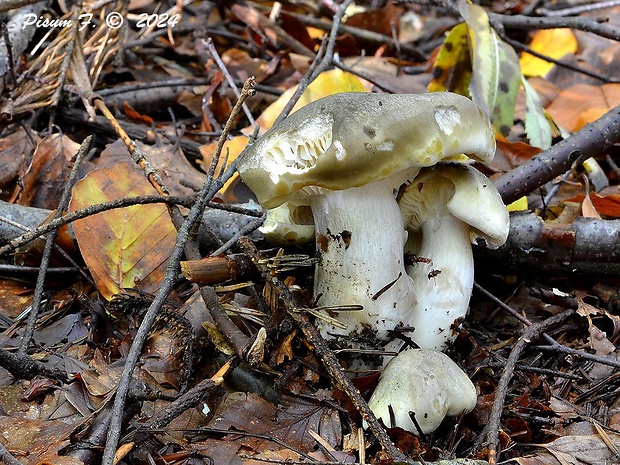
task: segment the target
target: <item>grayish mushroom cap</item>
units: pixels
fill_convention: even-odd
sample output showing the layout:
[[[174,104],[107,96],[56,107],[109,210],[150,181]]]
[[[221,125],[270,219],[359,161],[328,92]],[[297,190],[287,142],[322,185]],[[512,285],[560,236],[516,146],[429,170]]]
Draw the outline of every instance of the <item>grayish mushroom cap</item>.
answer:
[[[255,193],[260,203],[269,208],[273,208],[288,200],[302,199],[313,191],[305,188],[317,187],[333,190],[347,189],[383,179],[403,172],[412,177],[419,168],[431,166],[442,160],[465,153],[484,164],[493,158],[495,147],[494,132],[487,117],[479,107],[466,97],[448,92],[423,94],[397,94],[343,93],[326,97],[303,107],[266,133],[250,147],[239,163],[238,170],[243,180]]]

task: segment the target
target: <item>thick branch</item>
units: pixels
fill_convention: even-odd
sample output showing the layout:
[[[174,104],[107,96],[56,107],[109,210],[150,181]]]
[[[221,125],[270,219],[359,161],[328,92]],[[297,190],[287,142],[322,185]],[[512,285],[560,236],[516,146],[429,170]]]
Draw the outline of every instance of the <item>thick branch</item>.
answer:
[[[587,125],[579,131],[543,152],[509,172],[494,180],[494,184],[502,196],[505,203],[510,203],[540,187],[588,158],[602,153],[616,143],[620,138],[620,106],[616,106],[596,121]]]
[[[569,224],[546,223],[538,216],[533,213],[518,212],[511,215],[510,231],[507,243],[497,250],[491,251],[485,248],[476,248],[477,262],[493,268],[495,263],[500,269],[531,270],[549,273],[592,275],[616,275],[620,273],[620,220],[601,220],[581,217]]]

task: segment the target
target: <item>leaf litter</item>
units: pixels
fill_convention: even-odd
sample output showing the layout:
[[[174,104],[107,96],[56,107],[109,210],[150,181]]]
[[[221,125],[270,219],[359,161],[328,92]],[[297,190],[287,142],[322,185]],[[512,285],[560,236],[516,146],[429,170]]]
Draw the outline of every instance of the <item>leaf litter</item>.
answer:
[[[99,92],[174,195],[192,195],[206,179],[216,142],[237,97],[223,74],[229,71],[237,82],[256,75],[258,95],[249,103],[261,130],[269,129],[308,69],[334,19],[333,2],[320,2],[320,9],[307,5],[288,6],[275,3],[189,6],[175,27],[138,29],[136,15],[181,15],[174,1],[157,12],[152,1],[129,5],[129,36],[123,37],[98,22],[81,37],[70,28],[50,32],[35,53],[15,66],[24,77],[14,81],[6,74],[0,104],[2,113],[0,150],[2,201],[52,210],[57,206],[79,143],[86,134],[97,133],[96,146],[80,177],[91,171],[90,196],[74,187],[72,212],[93,204],[139,194],[122,183],[133,171],[113,123],[96,114],[92,91]],[[418,439],[401,430],[388,431],[401,450],[414,460],[465,457],[489,460],[488,448],[473,446],[483,433],[495,396],[506,395],[499,436],[503,459],[523,464],[620,464],[617,395],[620,384],[616,348],[620,332],[617,274],[605,272],[618,255],[603,249],[590,257],[599,267],[545,270],[511,266],[493,257],[478,262],[478,282],[532,325],[572,307],[577,313],[547,333],[564,349],[543,338],[527,342],[506,393],[496,392],[503,366],[523,329],[523,322],[478,292],[450,355],[465,368],[479,390],[478,408],[458,420],[447,420],[432,437]],[[204,398],[185,408],[163,428],[145,433],[139,425],[173,405],[176,393],[214,375],[225,360],[202,327],[211,315],[190,316],[189,285],[177,287],[144,349],[131,393],[121,448],[125,463],[150,463],[163,457],[168,463],[253,463],[303,461],[385,463],[376,441],[367,432],[364,438],[358,412],[321,368],[312,343],[299,332],[266,286],[253,276],[237,288],[220,287],[217,294],[234,324],[250,341],[263,325],[268,332],[253,366],[240,366]],[[335,41],[339,69],[322,72],[298,105],[335,92],[373,90],[419,92],[427,88],[465,93],[487,106],[504,140],[488,175],[503,174],[548,147],[550,139],[577,130],[614,108],[615,75],[617,42],[565,27],[550,33],[497,28],[498,15],[534,14],[526,5],[485,7],[459,1],[466,23],[444,5],[424,6],[388,1],[384,6],[356,4]],[[95,280],[90,282],[75,274],[57,275],[53,268],[70,265],[60,251],[54,252],[46,287],[48,302],[34,331],[30,359],[72,376],[72,384],[50,382],[52,375],[14,379],[2,361],[1,430],[3,447],[22,463],[98,463],[101,454],[84,452],[105,445],[106,415],[145,307],[160,287],[163,273],[152,277],[152,268],[165,267],[175,235],[164,235],[141,206],[111,210],[121,215],[105,221],[106,212],[79,220],[71,228],[80,251],[65,249]],[[537,191],[527,197],[527,207],[546,223],[544,241],[532,249],[515,248],[520,255],[579,253],[582,238],[570,231],[574,223],[590,218],[616,228],[618,190],[617,148],[596,155],[609,186],[594,193],[580,180],[581,170],[545,186],[548,191],[558,188],[550,209]],[[13,354],[20,343],[33,285],[32,276],[12,270],[0,280],[1,348]],[[545,54],[553,41],[561,41],[552,58],[587,69],[589,76],[561,66],[519,63],[510,38],[530,45],[535,52]],[[278,271],[303,305],[311,304],[312,277],[306,268]],[[251,195],[235,180],[217,196],[220,205],[252,203]],[[233,132],[240,144],[223,152],[231,163],[253,133],[251,122],[239,117]],[[43,247],[18,250],[2,264],[36,267]],[[127,298],[121,306],[108,306],[106,299],[136,288],[146,301]],[[212,36],[227,69],[221,70],[200,39]],[[266,306],[268,318],[250,320],[238,309]],[[365,395],[372,391],[377,376],[355,381]],[[118,7],[113,1],[109,7],[86,5],[103,18]],[[619,10],[604,10],[611,27],[618,24]],[[410,42],[396,43],[406,18]],[[121,259],[133,247],[139,247],[138,258]],[[166,207],[159,205],[159,216],[171,226]],[[107,256],[114,270],[95,264]],[[137,39],[145,41],[124,50],[120,45]],[[49,131],[47,121],[58,124],[62,132]],[[120,229],[114,238],[102,225]],[[59,15],[65,6],[53,3],[52,10]],[[89,230],[80,230],[80,223],[93,222]],[[173,89],[155,93],[149,86]],[[38,110],[38,119],[23,119]],[[132,221],[142,234],[132,234]],[[90,296],[88,307],[79,296]],[[312,247],[300,250],[312,257]]]

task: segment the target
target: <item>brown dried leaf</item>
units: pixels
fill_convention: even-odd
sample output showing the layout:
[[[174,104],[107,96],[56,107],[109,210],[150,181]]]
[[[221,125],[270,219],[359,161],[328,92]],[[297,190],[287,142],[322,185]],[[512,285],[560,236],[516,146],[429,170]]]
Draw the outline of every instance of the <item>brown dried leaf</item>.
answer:
[[[172,151],[172,144],[163,143],[157,146],[146,145],[140,142],[135,142],[138,148],[161,177],[171,195],[191,195],[196,193],[189,185],[201,188],[207,176],[192,166],[183,155],[180,150]],[[106,146],[100,157],[96,160],[95,165],[100,168],[107,167],[115,168],[120,163],[130,161],[126,147],[120,139],[113,143]],[[143,177],[142,173],[136,168],[136,172]]]
[[[320,431],[321,417],[332,410],[328,407],[296,397],[284,398],[285,404],[277,406],[252,393],[235,392],[228,395],[217,410],[209,426],[225,430],[236,430],[267,435],[275,438],[289,445],[305,451],[313,450],[316,441],[308,432],[309,430]],[[273,441],[264,440],[263,447],[273,450],[276,445]]]
[[[620,194],[601,195],[596,193],[591,193],[589,196],[590,202],[597,213],[604,216],[609,219],[616,219],[620,218]],[[585,195],[581,194],[564,200],[564,202],[576,202],[583,203],[585,199]]]
[[[2,166],[2,170],[0,170],[0,189],[5,191],[12,187],[11,185],[17,178],[24,162],[26,161],[26,157],[30,155],[34,147],[31,142],[24,129],[20,127],[18,130],[6,137],[0,139],[0,166]],[[37,136],[36,142],[41,142]]]
[[[271,366],[276,366],[280,365],[286,361],[289,360],[289,361],[293,359],[293,355],[292,342],[296,334],[296,331],[292,331],[286,336],[282,339],[276,350],[272,353],[271,362]]]
[[[33,420],[0,416],[0,429],[3,433],[3,444],[7,449],[20,452],[28,465],[37,465],[51,463],[58,465],[83,465],[82,461],[74,457],[57,455],[59,451],[69,445],[69,436],[78,425],[74,424],[67,424],[61,421],[51,420]]]
[[[174,336],[169,327],[158,329],[152,332],[143,351],[143,357],[144,361],[143,370],[147,372],[161,385],[166,388],[172,388],[177,389],[180,385],[183,367],[183,347],[179,347],[179,338]]]
[[[620,105],[620,84],[605,84],[601,86],[596,86],[584,84],[577,84],[561,92],[559,96],[547,107],[547,111],[558,125],[569,131],[574,132],[579,130],[588,123],[597,119],[612,108]]]
[[[557,439],[550,443],[542,445],[545,448],[561,463],[580,465],[586,464],[591,465],[598,465],[606,463],[618,463],[618,457],[613,454],[603,440],[598,436],[590,435],[592,436],[565,436]],[[611,442],[616,448],[620,447],[620,437],[614,434],[609,436]]]
[[[54,134],[43,139],[36,149],[29,167],[22,178],[23,189],[17,199],[17,203],[34,207],[49,209],[53,210],[57,205],[70,173],[73,158],[79,149],[79,145],[67,137],[58,134]]]

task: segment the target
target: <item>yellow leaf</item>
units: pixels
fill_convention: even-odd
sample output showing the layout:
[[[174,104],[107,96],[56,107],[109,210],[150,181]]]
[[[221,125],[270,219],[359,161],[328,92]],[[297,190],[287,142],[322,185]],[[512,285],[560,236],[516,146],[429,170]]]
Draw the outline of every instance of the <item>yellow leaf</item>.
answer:
[[[490,118],[494,127],[505,137],[509,132],[514,123],[514,113],[517,93],[520,85],[521,74],[519,68],[518,56],[512,47],[501,39],[492,27],[486,10],[480,6],[474,4],[469,0],[459,0],[458,5],[460,13],[467,23],[472,63],[472,73],[469,89],[473,101],[481,107]]]
[[[521,211],[528,210],[528,204],[527,197],[523,196],[510,204],[507,207],[508,211],[512,212],[513,211]]]
[[[342,71],[339,69],[334,69],[320,74],[308,87],[304,92],[294,107],[291,113],[306,105],[323,97],[339,93],[348,92],[365,92],[367,91],[359,78],[352,74]],[[298,87],[295,86],[285,91],[280,97],[265,110],[257,120],[257,122],[262,129],[269,129],[273,124],[284,108]]]
[[[434,64],[433,73],[433,78],[426,89],[430,92],[446,91],[446,90],[458,93],[465,96],[469,96],[469,92],[468,88],[471,78],[471,67],[470,52],[468,42],[468,32],[466,23],[461,23],[453,27],[446,37],[440,49]]]
[[[555,59],[559,59],[568,54],[577,52],[577,40],[573,33],[570,29],[545,29],[537,32],[534,36],[530,44],[530,48],[535,51]],[[522,53],[520,60],[521,68],[524,75],[529,76],[538,76],[543,77],[555,65],[528,53]]]

